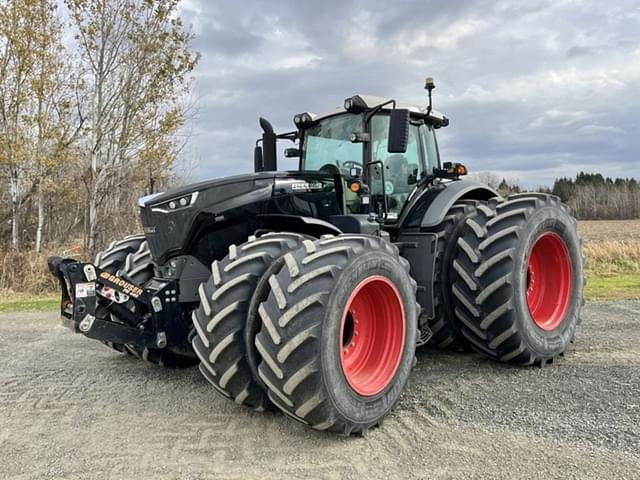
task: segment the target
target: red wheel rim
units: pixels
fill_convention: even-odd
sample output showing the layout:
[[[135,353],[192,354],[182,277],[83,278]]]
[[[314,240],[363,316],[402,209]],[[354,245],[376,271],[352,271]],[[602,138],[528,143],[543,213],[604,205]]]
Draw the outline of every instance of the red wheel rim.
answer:
[[[560,325],[567,311],[570,304],[572,288],[572,264],[567,247],[563,239],[555,233],[547,232],[538,237],[531,249],[528,262],[526,283],[527,287],[526,293],[528,306],[532,319],[538,327],[546,331],[552,331]]]
[[[363,396],[372,396],[381,392],[390,384],[398,369],[404,349],[405,337],[405,315],[402,299],[395,285],[385,277],[376,275],[367,278],[358,284],[349,297],[341,319],[340,336],[340,359],[343,372],[347,381],[353,390]]]

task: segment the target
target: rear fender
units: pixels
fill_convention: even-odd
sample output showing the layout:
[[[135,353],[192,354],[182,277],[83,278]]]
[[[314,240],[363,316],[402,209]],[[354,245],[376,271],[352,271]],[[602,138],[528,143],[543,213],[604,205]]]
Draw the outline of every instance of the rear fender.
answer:
[[[435,227],[441,223],[449,210],[457,201],[465,199],[476,200],[488,200],[494,197],[500,197],[499,193],[487,185],[477,182],[461,180],[449,183],[432,201],[423,218],[421,224],[421,228]]]
[[[466,199],[486,201],[494,197],[501,197],[497,191],[485,184],[466,180],[459,180],[440,184],[438,186],[427,188],[417,194],[415,198],[410,201],[398,222],[399,228],[429,228],[434,227],[441,223],[449,210],[457,201]]]

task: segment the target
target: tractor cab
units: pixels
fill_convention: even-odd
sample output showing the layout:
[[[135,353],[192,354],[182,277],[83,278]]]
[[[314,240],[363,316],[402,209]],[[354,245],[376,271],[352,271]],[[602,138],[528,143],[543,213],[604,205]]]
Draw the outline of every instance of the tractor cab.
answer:
[[[368,213],[368,206],[376,203],[363,204],[367,197],[387,199],[383,204],[388,220],[396,219],[414,187],[434,171],[440,165],[434,131],[437,125],[418,114],[411,115],[412,110],[418,113],[418,107],[407,108],[408,115],[392,115],[402,111],[383,108],[374,113],[378,105],[391,105],[391,100],[375,97],[356,96],[367,108],[359,113],[347,111],[316,117],[309,126],[301,125],[300,171],[312,170],[341,175],[347,183],[345,199],[347,213]],[[347,106],[356,102],[353,97],[346,101]],[[304,114],[313,119],[312,114]],[[399,134],[402,138],[392,138]],[[361,188],[361,183],[369,187]]]
[[[346,99],[343,106],[328,114],[318,115],[308,112],[295,115],[293,119],[297,131],[276,135],[268,122],[261,118],[264,135],[256,144],[256,171],[276,170],[275,143],[276,139],[286,139],[296,143],[298,147],[285,149],[285,157],[299,157],[299,172],[319,172],[336,178],[342,185],[342,210],[345,215],[364,214],[375,214],[381,222],[392,223],[397,220],[416,187],[427,184],[437,177],[449,177],[450,166],[442,170],[438,152],[435,130],[448,125],[449,121],[445,116],[433,110],[430,99],[428,107],[398,103],[394,99],[362,95],[356,95]],[[426,88],[431,99],[431,90],[435,88],[431,79],[427,79]]]

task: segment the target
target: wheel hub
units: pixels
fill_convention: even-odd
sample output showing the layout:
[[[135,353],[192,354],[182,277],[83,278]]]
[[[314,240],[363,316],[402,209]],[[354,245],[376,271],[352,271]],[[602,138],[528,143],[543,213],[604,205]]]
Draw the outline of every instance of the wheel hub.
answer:
[[[570,304],[572,289],[572,264],[567,247],[564,241],[557,233],[547,232],[539,236],[532,246],[529,256],[526,278],[526,294],[529,311],[534,322],[538,327],[546,331],[552,331],[560,325]]]
[[[388,278],[381,276],[371,276],[359,283],[353,291],[348,300],[342,316],[340,335],[341,342],[340,359],[343,372],[347,381],[353,390],[363,396],[373,396],[384,390],[391,382],[399,366],[404,349],[405,335],[405,317],[402,299],[396,287]]]

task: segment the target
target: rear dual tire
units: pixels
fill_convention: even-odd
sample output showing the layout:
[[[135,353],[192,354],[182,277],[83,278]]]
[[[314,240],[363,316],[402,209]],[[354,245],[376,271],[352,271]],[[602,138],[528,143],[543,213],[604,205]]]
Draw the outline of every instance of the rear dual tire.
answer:
[[[474,349],[493,359],[520,365],[544,365],[565,352],[574,338],[581,308],[584,303],[582,294],[584,285],[583,262],[575,220],[557,197],[544,194],[527,193],[509,196],[506,200],[494,199],[487,204],[479,206],[476,217],[467,219],[458,244],[458,252],[453,264],[453,288],[455,312],[462,327],[462,333]]]
[[[476,216],[476,210],[480,202],[473,200],[460,200],[451,207],[440,224],[430,229],[425,229],[425,233],[432,233],[436,234],[435,261],[433,277],[433,285],[434,317],[427,319],[426,324],[431,333],[428,345],[444,349],[459,351],[465,351],[469,349],[469,344],[466,338],[461,333],[461,325],[455,313],[451,288],[451,278],[452,266],[457,250],[457,242],[463,230],[466,220]]]

